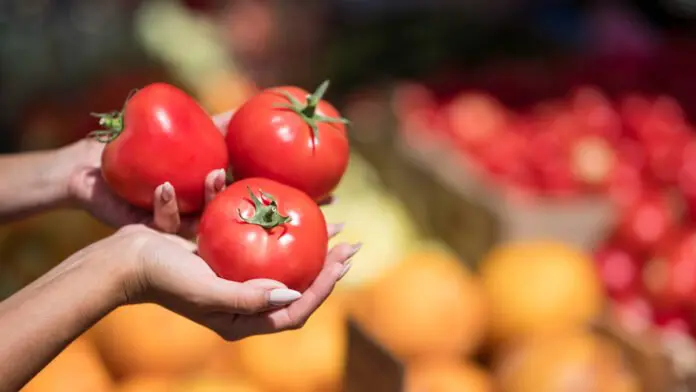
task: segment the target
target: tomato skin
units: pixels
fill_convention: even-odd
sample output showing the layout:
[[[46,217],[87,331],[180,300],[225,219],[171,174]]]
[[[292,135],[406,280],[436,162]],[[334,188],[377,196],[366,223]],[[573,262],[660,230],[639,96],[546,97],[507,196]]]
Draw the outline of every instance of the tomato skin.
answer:
[[[317,204],[303,192],[272,180],[259,178],[249,178],[233,183],[208,204],[201,219],[198,242],[199,254],[221,278],[239,282],[262,278],[271,279],[284,283],[289,288],[302,292],[310,286],[322,269],[328,249],[328,235],[324,216]],[[261,197],[260,191],[270,194],[277,200],[280,215],[292,217],[291,221],[267,230],[258,225],[244,222],[240,219],[238,208],[246,219],[254,215],[255,209],[247,187],[251,189],[257,197]]]
[[[124,129],[115,139],[107,144],[102,155],[102,174],[111,189],[120,197],[141,208],[152,209],[154,189],[168,180],[175,189],[179,210],[183,213],[197,212],[203,207],[205,178],[212,170],[228,168],[228,157],[223,136],[205,110],[183,91],[164,83],[153,83],[141,89],[127,102],[124,115]]]
[[[250,99],[235,112],[229,124],[226,139],[233,174],[236,179],[259,177],[268,178],[301,190],[317,201],[326,198],[336,188],[347,168],[349,156],[349,146],[345,126],[340,123],[317,122],[318,130],[318,138],[314,137],[311,127],[296,113],[288,109],[275,106],[291,103],[280,91],[284,91],[290,94],[303,104],[307,102],[308,91],[291,86],[266,89]],[[337,110],[328,102],[320,100],[317,107],[317,113],[328,117],[339,118]]]

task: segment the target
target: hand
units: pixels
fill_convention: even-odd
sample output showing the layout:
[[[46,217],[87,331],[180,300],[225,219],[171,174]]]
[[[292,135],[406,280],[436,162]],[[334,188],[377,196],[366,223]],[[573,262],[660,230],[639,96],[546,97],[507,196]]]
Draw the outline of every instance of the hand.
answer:
[[[328,296],[336,283],[350,268],[349,260],[360,248],[346,244],[338,245],[329,251],[323,270],[309,289],[302,293],[291,290],[279,282],[263,279],[252,280],[242,283],[229,281],[219,278],[195,252],[195,244],[173,235],[159,233],[142,225],[126,226],[112,236],[92,246],[107,254],[119,254],[119,263],[129,262],[128,273],[123,283],[123,290],[127,303],[152,302],[159,304],[215,331],[226,340],[233,341],[249,336],[300,328]],[[332,225],[328,228],[330,236],[336,235],[341,226]]]
[[[86,139],[66,148],[61,156],[62,161],[73,161],[68,164],[73,168],[69,177],[68,193],[73,200],[99,220],[112,226],[119,227],[131,224],[144,224],[169,233],[177,233],[190,238],[194,236],[199,216],[180,216],[176,204],[175,190],[169,183],[161,184],[155,192],[155,201],[164,199],[165,203],[159,203],[165,210],[155,208],[153,212],[138,208],[121,199],[112,192],[101,175],[101,156],[105,145],[94,140]],[[204,184],[207,202],[224,188],[225,182],[224,168],[209,173]],[[212,117],[220,131],[224,134],[232,112],[228,112]]]

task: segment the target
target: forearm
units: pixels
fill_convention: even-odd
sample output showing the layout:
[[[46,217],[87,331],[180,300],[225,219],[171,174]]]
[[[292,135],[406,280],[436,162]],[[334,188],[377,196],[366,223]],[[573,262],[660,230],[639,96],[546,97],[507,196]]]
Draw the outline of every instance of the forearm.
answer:
[[[0,379],[0,391],[17,391],[72,341],[110,311],[126,301],[121,283],[125,273],[122,264],[109,262],[99,255],[97,251],[87,248],[64,262],[41,278],[0,304]]]
[[[56,150],[22,153],[0,156],[0,222],[21,217],[61,205],[66,205],[69,199],[69,189],[68,184],[70,176],[74,168],[70,157],[81,153],[79,143]]]

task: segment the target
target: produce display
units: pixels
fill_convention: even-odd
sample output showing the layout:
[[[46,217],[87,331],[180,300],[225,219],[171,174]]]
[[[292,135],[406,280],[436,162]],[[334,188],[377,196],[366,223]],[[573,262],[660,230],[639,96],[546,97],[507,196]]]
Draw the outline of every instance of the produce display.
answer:
[[[694,197],[690,177],[695,157],[693,126],[686,117],[679,103],[671,96],[628,93],[613,100],[598,88],[587,86],[578,87],[567,97],[540,102],[530,107],[508,107],[487,93],[467,90],[455,95],[441,95],[424,85],[409,83],[395,87],[392,104],[400,129],[407,141],[414,135],[442,140],[452,146],[466,164],[483,179],[494,183],[515,196],[565,198],[591,194],[606,195],[624,205],[647,189],[678,189],[688,202]]]
[[[347,227],[334,241],[363,240],[365,249],[353,259],[353,268],[335,292],[302,329],[227,343],[208,330],[156,305],[134,305],[121,308],[104,318],[78,340],[89,350],[66,350],[31,383],[44,389],[79,376],[88,385],[84,391],[146,391],[221,390],[252,392],[329,392],[342,390],[348,358],[347,318],[355,319],[375,343],[383,346],[405,365],[406,390],[416,392],[425,387],[456,392],[464,386],[470,391],[501,391],[553,390],[554,386],[572,382],[561,374],[578,374],[602,388],[585,390],[637,391],[635,370],[625,363],[615,342],[584,330],[599,316],[603,299],[599,278],[594,272],[592,256],[565,245],[543,241],[501,246],[482,260],[478,271],[471,270],[439,241],[423,237],[400,202],[386,192],[370,166],[359,155],[352,153],[346,174],[335,193],[341,202],[323,209],[328,219],[344,217]],[[256,211],[245,184],[253,184],[252,179],[235,182],[204,214],[238,217]],[[279,211],[284,214],[282,193],[267,186],[271,179],[254,184],[276,198]],[[82,361],[102,369],[89,378],[82,376]],[[270,211],[272,201],[256,191],[259,202]],[[234,195],[235,203],[229,204],[225,195]],[[108,384],[98,376],[106,371]],[[248,225],[261,232],[259,225]]]

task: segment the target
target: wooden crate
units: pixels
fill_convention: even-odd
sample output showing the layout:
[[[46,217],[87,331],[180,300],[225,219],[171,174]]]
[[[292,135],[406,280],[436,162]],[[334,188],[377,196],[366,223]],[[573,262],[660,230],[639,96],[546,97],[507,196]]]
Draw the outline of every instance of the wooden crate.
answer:
[[[589,251],[605,237],[615,221],[616,215],[608,199],[601,197],[581,197],[570,200],[557,200],[541,199],[523,204],[506,196],[497,186],[486,182],[474,175],[465,161],[451,153],[442,142],[423,140],[412,140],[409,145],[419,145],[418,149],[410,148],[405,142],[393,136],[378,138],[374,144],[357,143],[356,149],[374,164],[387,188],[402,199],[417,223],[427,234],[442,240],[453,249],[465,260],[475,263],[495,245],[504,242],[537,239],[559,240]]]

